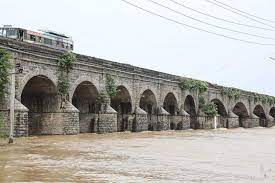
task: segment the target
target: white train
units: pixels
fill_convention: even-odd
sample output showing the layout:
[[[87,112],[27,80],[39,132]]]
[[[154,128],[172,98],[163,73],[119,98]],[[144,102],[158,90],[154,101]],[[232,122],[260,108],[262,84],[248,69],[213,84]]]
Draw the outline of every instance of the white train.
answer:
[[[58,49],[70,51],[74,49],[74,44],[72,38],[61,33],[53,32],[55,31],[43,30],[33,31],[21,28],[16,28],[9,25],[4,25],[6,26],[0,27],[0,36],[1,36],[18,40],[35,44],[43,45]]]

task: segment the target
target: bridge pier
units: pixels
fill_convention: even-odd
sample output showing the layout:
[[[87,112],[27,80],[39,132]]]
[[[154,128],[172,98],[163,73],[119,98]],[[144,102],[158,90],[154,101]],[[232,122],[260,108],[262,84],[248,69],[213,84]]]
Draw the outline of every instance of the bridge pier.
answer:
[[[159,107],[157,113],[157,125],[156,130],[159,131],[165,131],[170,129],[170,125],[169,116],[168,118],[169,113],[164,109],[161,107]]]
[[[172,120],[171,121],[175,124],[176,130],[186,130],[191,128],[190,123],[191,125],[191,119],[189,114],[183,109],[181,109],[178,114],[179,115],[173,116],[171,116]]]
[[[118,131],[117,122],[117,112],[108,104],[104,104],[106,105],[102,107],[106,109],[103,109],[99,114],[97,124],[97,133],[101,134],[104,133],[111,133],[116,132]]]
[[[267,116],[266,127],[270,127],[274,126],[275,120],[273,117],[268,114]]]
[[[239,116],[238,116],[232,112],[229,112],[229,114],[227,118],[226,119],[226,128],[230,129],[233,128],[238,128],[240,126],[239,121]]]
[[[135,110],[133,122],[133,130],[131,131],[136,132],[148,131],[148,124],[149,126],[148,119],[147,112],[146,112],[139,107],[137,106]]]
[[[15,117],[14,128],[14,132],[13,136],[16,137],[26,137],[29,135],[28,130],[28,112],[29,110],[16,99],[15,100]],[[9,120],[10,118],[10,113],[9,108],[5,108],[7,109],[1,109],[0,112],[2,113],[4,120],[4,127],[5,128],[1,129],[1,133],[8,135],[8,133],[10,126]]]

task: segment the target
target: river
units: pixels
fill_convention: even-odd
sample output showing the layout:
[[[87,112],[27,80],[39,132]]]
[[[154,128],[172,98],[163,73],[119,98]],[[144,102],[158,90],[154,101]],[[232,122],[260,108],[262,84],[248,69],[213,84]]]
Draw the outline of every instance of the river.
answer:
[[[275,128],[266,129],[262,128],[247,129],[237,128],[239,129],[200,130],[196,131],[192,130],[182,131],[153,132],[131,133],[129,132],[99,135],[97,134],[82,134],[75,136],[42,136],[16,139],[14,145],[0,145],[0,182],[93,182],[97,183],[112,182],[118,183],[127,182],[142,182],[154,183],[167,182],[176,183],[180,182],[189,183],[262,183],[275,181]]]

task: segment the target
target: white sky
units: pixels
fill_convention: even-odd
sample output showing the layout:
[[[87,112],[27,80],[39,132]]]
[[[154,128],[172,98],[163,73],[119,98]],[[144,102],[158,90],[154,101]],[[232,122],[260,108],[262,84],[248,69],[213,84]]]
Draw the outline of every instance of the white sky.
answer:
[[[119,0],[40,0],[12,0],[8,1],[0,0],[2,18],[0,24],[8,24],[35,29],[44,28],[66,33],[72,36],[75,42],[75,52],[133,65],[188,77],[205,80],[227,86],[233,86],[248,90],[275,95],[275,85],[274,76],[275,62],[268,59],[271,55],[275,57],[275,46],[257,46],[230,40],[201,32],[172,23],[153,16],[132,7]],[[275,0],[219,0],[234,7],[254,14],[261,17],[275,20]],[[128,0],[184,23],[240,38],[265,43],[275,43],[275,41],[256,38],[221,30],[190,20],[149,3],[145,0]],[[196,9],[219,17],[257,26],[264,26],[226,11],[208,3],[204,0],[176,0]],[[170,3],[166,0],[154,0],[184,13],[220,26],[270,37],[275,37],[275,32],[247,28],[221,22],[195,13]]]

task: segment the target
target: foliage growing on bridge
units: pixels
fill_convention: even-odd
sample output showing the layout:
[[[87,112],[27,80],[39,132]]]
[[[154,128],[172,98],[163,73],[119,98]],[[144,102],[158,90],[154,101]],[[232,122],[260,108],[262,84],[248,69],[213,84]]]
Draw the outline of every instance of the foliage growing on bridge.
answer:
[[[274,105],[275,103],[275,97],[271,96],[267,96],[267,101],[270,105]]]
[[[7,135],[4,131],[5,126],[3,114],[0,112],[0,138],[6,138],[7,136]]]
[[[212,102],[211,103],[204,105],[203,110],[203,112],[209,116],[212,116],[213,117],[218,115],[218,109],[216,104]]]
[[[96,102],[96,103],[100,105],[106,103],[108,98],[107,94],[105,93],[107,92],[101,92],[97,95]]]
[[[67,52],[60,57],[57,62],[59,75],[58,76],[58,91],[62,96],[66,96],[68,92],[70,85],[69,78],[69,74],[72,69],[72,67],[75,61],[76,61],[76,57],[74,53],[70,52]]]
[[[110,98],[111,96],[111,98],[116,96],[118,92],[117,90],[117,86],[115,81],[113,77],[111,75],[107,74],[106,77],[106,91],[109,96]]]
[[[239,89],[228,87],[221,87],[221,94],[224,96],[228,96],[228,98],[237,100],[238,99],[239,99],[241,95],[241,91]]]
[[[8,92],[7,86],[9,82],[9,80],[11,65],[10,60],[12,57],[10,53],[3,49],[0,49],[0,98],[3,98]]]
[[[262,102],[264,104],[269,103],[267,104],[274,105],[275,103],[275,97],[271,96],[264,95],[262,94],[254,93],[254,101],[255,103],[260,102]]]
[[[216,116],[218,114],[218,110],[216,104],[215,104],[212,102],[208,104],[206,104],[205,98],[203,96],[199,96],[199,107],[203,112],[209,116]]]
[[[204,97],[203,96],[199,96],[199,108],[202,109],[203,109],[204,105],[205,107],[206,102]]]
[[[205,92],[208,91],[208,83],[204,81],[202,81],[191,79],[183,79],[179,84],[180,88],[183,90],[198,91],[199,93],[200,94]]]

